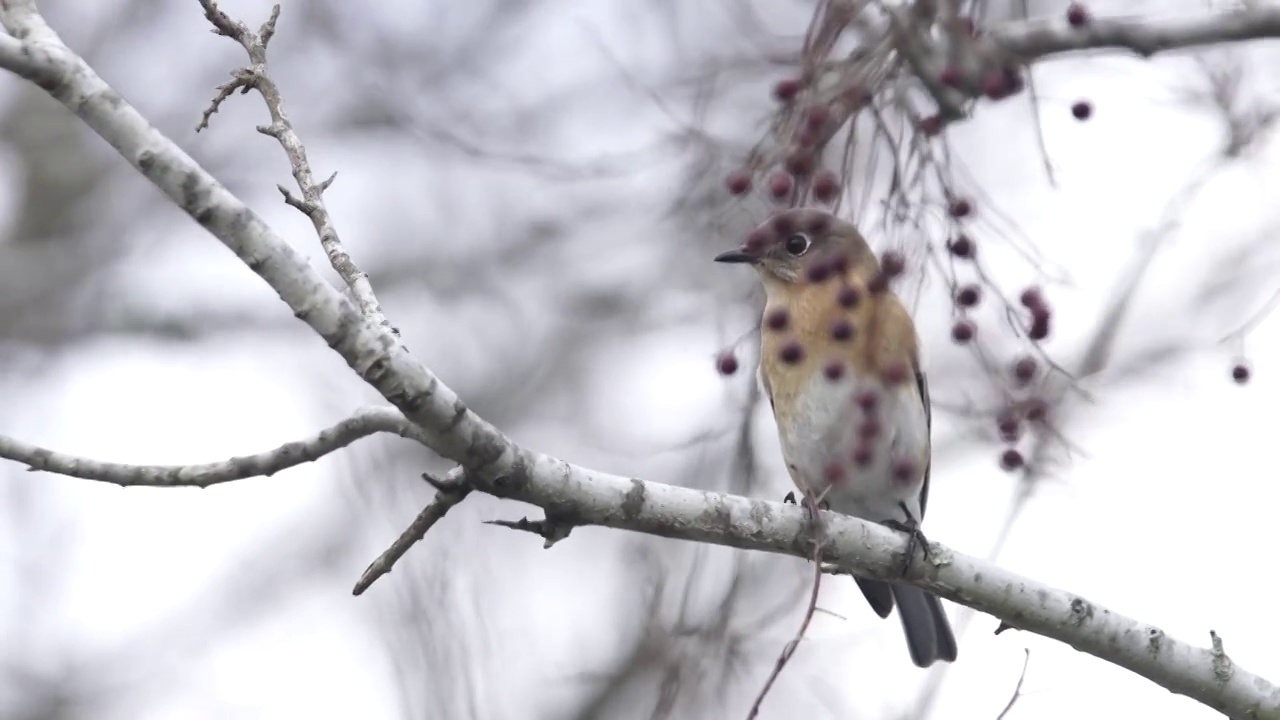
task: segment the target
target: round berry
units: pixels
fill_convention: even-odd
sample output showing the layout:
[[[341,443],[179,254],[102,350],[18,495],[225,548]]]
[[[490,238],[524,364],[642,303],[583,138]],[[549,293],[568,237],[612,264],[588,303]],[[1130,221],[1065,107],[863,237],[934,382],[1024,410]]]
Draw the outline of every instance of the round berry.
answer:
[[[1016,415],[1009,412],[998,417],[997,422],[997,428],[1000,436],[1003,441],[1011,443],[1017,441],[1021,433],[1021,425]]]
[[[768,189],[771,196],[776,199],[785,199],[791,192],[794,182],[793,178],[790,174],[783,171],[776,171],[770,175],[768,182]]]
[[[778,101],[786,103],[792,101],[799,93],[804,84],[798,79],[784,79],[777,82],[773,89],[773,95]]]
[[[961,74],[958,69],[952,66],[946,66],[941,72],[939,76],[940,82],[944,85],[954,88],[960,85],[962,78]]]
[[[817,132],[824,128],[830,119],[830,113],[826,106],[820,105],[813,105],[808,108],[805,113],[805,123],[811,130]]]
[[[814,198],[819,202],[826,203],[830,203],[835,200],[840,190],[840,184],[837,176],[832,170],[822,170],[815,177],[813,183],[812,190]]]
[[[815,158],[813,153],[800,148],[794,148],[788,155],[785,161],[784,165],[787,171],[794,176],[799,177],[804,177],[813,171],[815,164]]]
[[[1048,337],[1050,330],[1050,315],[1047,309],[1037,308],[1033,312],[1032,323],[1027,336],[1034,341],[1041,341]]]
[[[1027,402],[1025,412],[1026,419],[1031,422],[1037,423],[1044,422],[1048,415],[1048,407],[1046,402],[1039,398],[1034,398]]]
[[[827,482],[833,484],[840,481],[844,475],[844,468],[839,462],[831,461],[824,466],[824,475]]]
[[[817,261],[811,263],[806,270],[806,278],[810,283],[819,284],[824,282],[831,276],[831,267],[829,263],[821,261]]]
[[[960,307],[970,308],[975,306],[979,303],[981,295],[980,288],[977,284],[969,284],[959,288],[956,292],[955,297],[956,302]]]
[[[836,298],[837,302],[841,307],[848,308],[852,308],[856,306],[860,299],[860,294],[856,287],[848,286],[843,286],[837,293]]]
[[[1066,14],[1067,21],[1071,27],[1080,28],[1089,22],[1089,15],[1087,10],[1084,5],[1078,2],[1072,2],[1068,7]]]
[[[874,418],[866,418],[857,428],[857,432],[859,437],[864,440],[869,440],[873,439],[879,435],[881,431],[881,427],[879,421]]]
[[[972,204],[967,200],[962,198],[952,199],[949,205],[949,212],[952,217],[957,219],[966,217],[972,213]]]
[[[976,326],[969,320],[962,319],[956,322],[951,329],[951,336],[954,341],[960,344],[966,344],[972,340],[976,331]]]
[[[1013,367],[1013,373],[1015,378],[1022,384],[1028,383],[1034,379],[1038,368],[1036,360],[1029,356],[1024,356],[1016,361]]]
[[[790,340],[782,346],[779,352],[779,357],[784,363],[791,364],[797,363],[803,359],[804,355],[804,348],[797,340]]]
[[[885,252],[881,260],[881,269],[884,275],[890,278],[896,277],[904,272],[905,268],[905,259],[901,253],[892,250]]]
[[[752,183],[752,175],[750,171],[746,169],[739,169],[728,174],[725,181],[727,190],[733,195],[738,196],[743,195],[750,191]]]
[[[768,229],[762,228],[757,228],[749,232],[746,238],[744,245],[746,252],[753,254],[758,254],[765,250],[765,248],[773,239],[773,235]]]
[[[840,318],[833,321],[830,328],[830,334],[833,340],[844,342],[853,336],[853,327],[850,321],[846,319]]]
[[[1243,363],[1237,363],[1232,369],[1231,373],[1233,381],[1239,384],[1244,384],[1248,382],[1250,378],[1250,369]]]
[[[855,397],[855,402],[864,412],[868,413],[872,411],[877,407],[878,401],[878,396],[873,390],[864,390],[857,393]]]
[[[909,371],[906,363],[899,361],[891,364],[884,369],[884,380],[891,385],[897,385],[906,381],[909,375]]]
[[[1043,295],[1038,287],[1032,286],[1023,290],[1019,297],[1020,303],[1025,307],[1032,310],[1045,306]]]
[[[1089,119],[1092,114],[1092,107],[1091,103],[1085,100],[1079,100],[1072,105],[1071,110],[1073,116],[1078,120],[1083,121]]]
[[[956,257],[965,259],[972,258],[975,254],[976,248],[973,242],[968,236],[962,234],[948,241],[946,246],[949,252]]]
[[[735,373],[738,368],[738,362],[733,353],[729,351],[725,351],[720,354],[717,359],[717,368],[720,374],[727,376]]]
[[[855,448],[852,459],[855,464],[859,466],[864,467],[870,464],[873,458],[873,451],[869,445],[860,445]]]
[[[827,379],[832,381],[836,381],[843,377],[845,370],[844,363],[838,360],[833,360],[824,365],[824,374]]]
[[[895,460],[892,466],[892,470],[893,478],[899,482],[906,482],[912,480],[916,472],[916,464],[908,458],[900,458]]]
[[[1010,448],[1002,452],[1000,459],[1000,464],[1003,469],[1007,471],[1012,471],[1022,467],[1024,463],[1024,459],[1022,455],[1018,450]]]
[[[943,125],[941,116],[935,114],[921,118],[919,125],[919,129],[925,136],[930,137],[936,136],[941,132]]]

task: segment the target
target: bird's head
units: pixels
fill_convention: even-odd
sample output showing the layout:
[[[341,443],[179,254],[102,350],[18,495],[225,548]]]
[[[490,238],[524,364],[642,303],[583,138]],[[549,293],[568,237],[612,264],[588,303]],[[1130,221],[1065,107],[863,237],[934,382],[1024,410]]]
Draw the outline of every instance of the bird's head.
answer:
[[[741,247],[719,254],[713,259],[717,262],[751,264],[765,283],[798,284],[821,281],[833,274],[842,274],[850,269],[873,273],[879,266],[876,257],[857,228],[826,211],[812,208],[794,208],[778,212],[752,230]]]

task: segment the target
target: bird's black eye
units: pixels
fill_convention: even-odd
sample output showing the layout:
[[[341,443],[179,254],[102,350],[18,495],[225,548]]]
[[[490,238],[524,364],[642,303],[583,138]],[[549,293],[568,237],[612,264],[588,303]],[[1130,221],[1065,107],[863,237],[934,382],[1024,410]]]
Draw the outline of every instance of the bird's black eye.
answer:
[[[783,246],[786,252],[793,256],[798,257],[806,253],[812,244],[809,237],[802,233],[798,233],[792,235],[786,239]]]

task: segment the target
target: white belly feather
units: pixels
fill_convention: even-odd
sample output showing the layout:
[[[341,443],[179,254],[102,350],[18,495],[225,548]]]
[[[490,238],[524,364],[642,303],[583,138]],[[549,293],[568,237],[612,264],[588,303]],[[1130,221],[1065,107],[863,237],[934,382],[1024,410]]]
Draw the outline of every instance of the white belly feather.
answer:
[[[835,382],[816,372],[812,381],[800,391],[790,427],[779,427],[783,455],[794,480],[820,492],[831,484],[825,496],[832,510],[875,522],[890,520],[905,521],[902,504],[916,521],[922,520],[919,497],[929,450],[928,424],[922,402],[911,381],[889,388],[878,380],[855,378],[850,372]],[[859,439],[859,429],[870,415],[879,426],[879,432],[870,441]],[[870,412],[865,411],[853,398],[870,389],[878,400]],[[853,460],[859,444],[871,451],[862,465]],[[912,469],[904,476],[901,472],[903,461]]]

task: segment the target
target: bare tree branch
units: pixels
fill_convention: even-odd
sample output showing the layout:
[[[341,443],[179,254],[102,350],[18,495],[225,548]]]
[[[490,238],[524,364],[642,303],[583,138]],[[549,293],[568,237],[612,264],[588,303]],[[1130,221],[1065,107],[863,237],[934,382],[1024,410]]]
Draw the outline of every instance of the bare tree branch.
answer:
[[[209,118],[237,88],[244,92],[255,88],[264,99],[272,121],[270,125],[257,127],[258,131],[277,140],[287,155],[302,197],[298,199],[282,186],[278,186],[287,203],[299,210],[312,221],[331,265],[343,279],[365,315],[395,333],[395,329],[387,320],[375,295],[367,274],[360,270],[342,245],[322,196],[336,177],[336,173],[324,181],[316,182],[302,142],[284,110],[281,93],[267,73],[266,51],[281,10],[280,5],[275,5],[269,18],[256,33],[218,9],[216,0],[200,0],[206,16],[215,27],[217,32],[238,42],[249,54],[250,66],[233,71],[233,79],[219,88],[218,94],[203,115],[196,131],[208,126]]]
[[[1147,57],[1162,52],[1222,43],[1280,37],[1280,6],[1260,5],[1219,12],[1213,12],[1166,19],[1142,18],[1092,18],[1081,27],[1071,27],[1061,18],[1034,20],[993,27],[989,35],[997,44],[1026,63],[1052,55],[1091,50],[1122,49]]]
[[[364,409],[309,438],[288,443],[266,452],[201,465],[163,465],[151,466],[104,462],[68,455],[0,435],[0,457],[27,465],[30,471],[43,471],[84,479],[106,482],[125,487],[147,486],[156,487],[204,487],[253,477],[270,476],[282,470],[317,460],[364,437],[385,432],[426,443],[426,436],[393,407]]]

